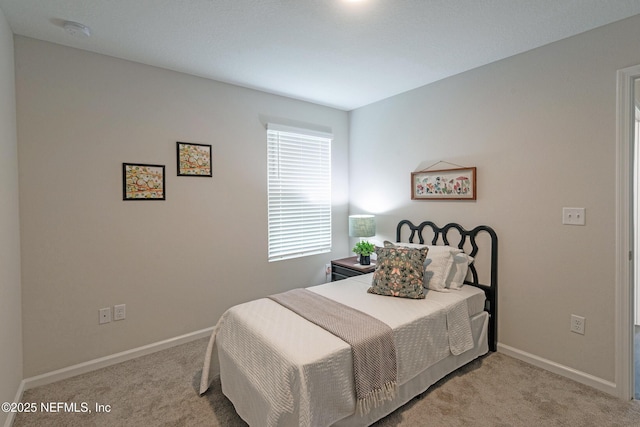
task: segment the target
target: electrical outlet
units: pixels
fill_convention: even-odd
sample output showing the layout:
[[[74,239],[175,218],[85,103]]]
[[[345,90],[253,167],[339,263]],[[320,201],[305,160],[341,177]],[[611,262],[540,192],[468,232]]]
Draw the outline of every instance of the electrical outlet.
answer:
[[[331,274],[331,265],[332,264],[328,263],[326,264],[325,265],[325,274],[327,275]]]
[[[114,321],[123,320],[126,318],[126,304],[121,304],[119,305],[115,305],[114,308]]]
[[[112,308],[108,307],[107,308],[103,308],[99,310],[99,324],[103,324],[111,322],[111,309]]]
[[[573,332],[584,335],[585,333],[585,318],[583,317],[572,314],[571,317],[571,321],[570,328],[571,332]]]

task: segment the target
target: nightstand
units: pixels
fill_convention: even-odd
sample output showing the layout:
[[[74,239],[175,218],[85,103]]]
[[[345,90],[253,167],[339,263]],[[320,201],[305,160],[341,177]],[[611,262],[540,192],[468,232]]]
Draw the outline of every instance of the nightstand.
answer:
[[[359,264],[357,255],[350,257],[331,261],[331,281],[336,281],[355,276],[371,273],[375,271],[375,262],[371,260],[371,264],[364,266]]]

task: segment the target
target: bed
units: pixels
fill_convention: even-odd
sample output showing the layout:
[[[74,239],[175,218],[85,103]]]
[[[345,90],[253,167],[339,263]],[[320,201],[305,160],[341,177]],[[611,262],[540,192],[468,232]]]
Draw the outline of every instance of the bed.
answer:
[[[233,404],[239,416],[252,426],[365,426],[384,417],[425,391],[434,383],[460,367],[496,348],[497,338],[497,277],[498,239],[493,229],[484,225],[468,230],[455,222],[439,227],[428,220],[416,225],[407,219],[397,223],[396,242],[384,242],[385,250],[398,254],[425,252],[423,271],[426,289],[423,296],[400,298],[386,296],[371,290],[381,283],[378,271],[384,268],[386,251],[379,249],[376,272],[307,288],[303,291],[358,311],[389,327],[393,337],[397,375],[393,395],[361,411],[356,359],[353,346],[271,298],[264,298],[235,306],[225,312],[214,329],[206,351],[199,393],[206,392],[213,378],[219,375],[223,392]],[[444,275],[439,258],[447,259],[447,253],[453,260]]]

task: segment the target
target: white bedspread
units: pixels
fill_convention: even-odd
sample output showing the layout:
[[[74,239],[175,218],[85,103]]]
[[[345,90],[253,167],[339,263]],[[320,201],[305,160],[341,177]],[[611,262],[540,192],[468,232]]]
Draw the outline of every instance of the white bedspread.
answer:
[[[350,347],[343,341],[271,300],[264,298],[233,307],[223,314],[211,338],[205,359],[201,383],[201,393],[207,390],[212,378],[220,373],[223,391],[233,403],[239,415],[252,426],[327,426],[355,412],[355,397]],[[366,292],[371,282],[371,274],[309,288],[317,293],[362,311],[381,320],[393,329],[398,361],[398,384],[404,384],[430,366],[450,355],[463,353],[473,347],[467,299],[474,291],[442,293],[429,291],[424,301],[374,295]]]

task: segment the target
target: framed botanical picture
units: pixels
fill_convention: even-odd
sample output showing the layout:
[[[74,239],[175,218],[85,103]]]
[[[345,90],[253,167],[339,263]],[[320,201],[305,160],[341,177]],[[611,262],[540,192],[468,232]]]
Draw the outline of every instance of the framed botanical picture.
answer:
[[[177,142],[177,176],[184,176],[207,177],[212,177],[212,158],[211,145]]]
[[[432,170],[416,172],[411,173],[411,196],[412,200],[476,200],[476,167],[464,168],[437,170]]]
[[[127,163],[123,163],[123,200],[165,200],[165,165],[160,165]]]

